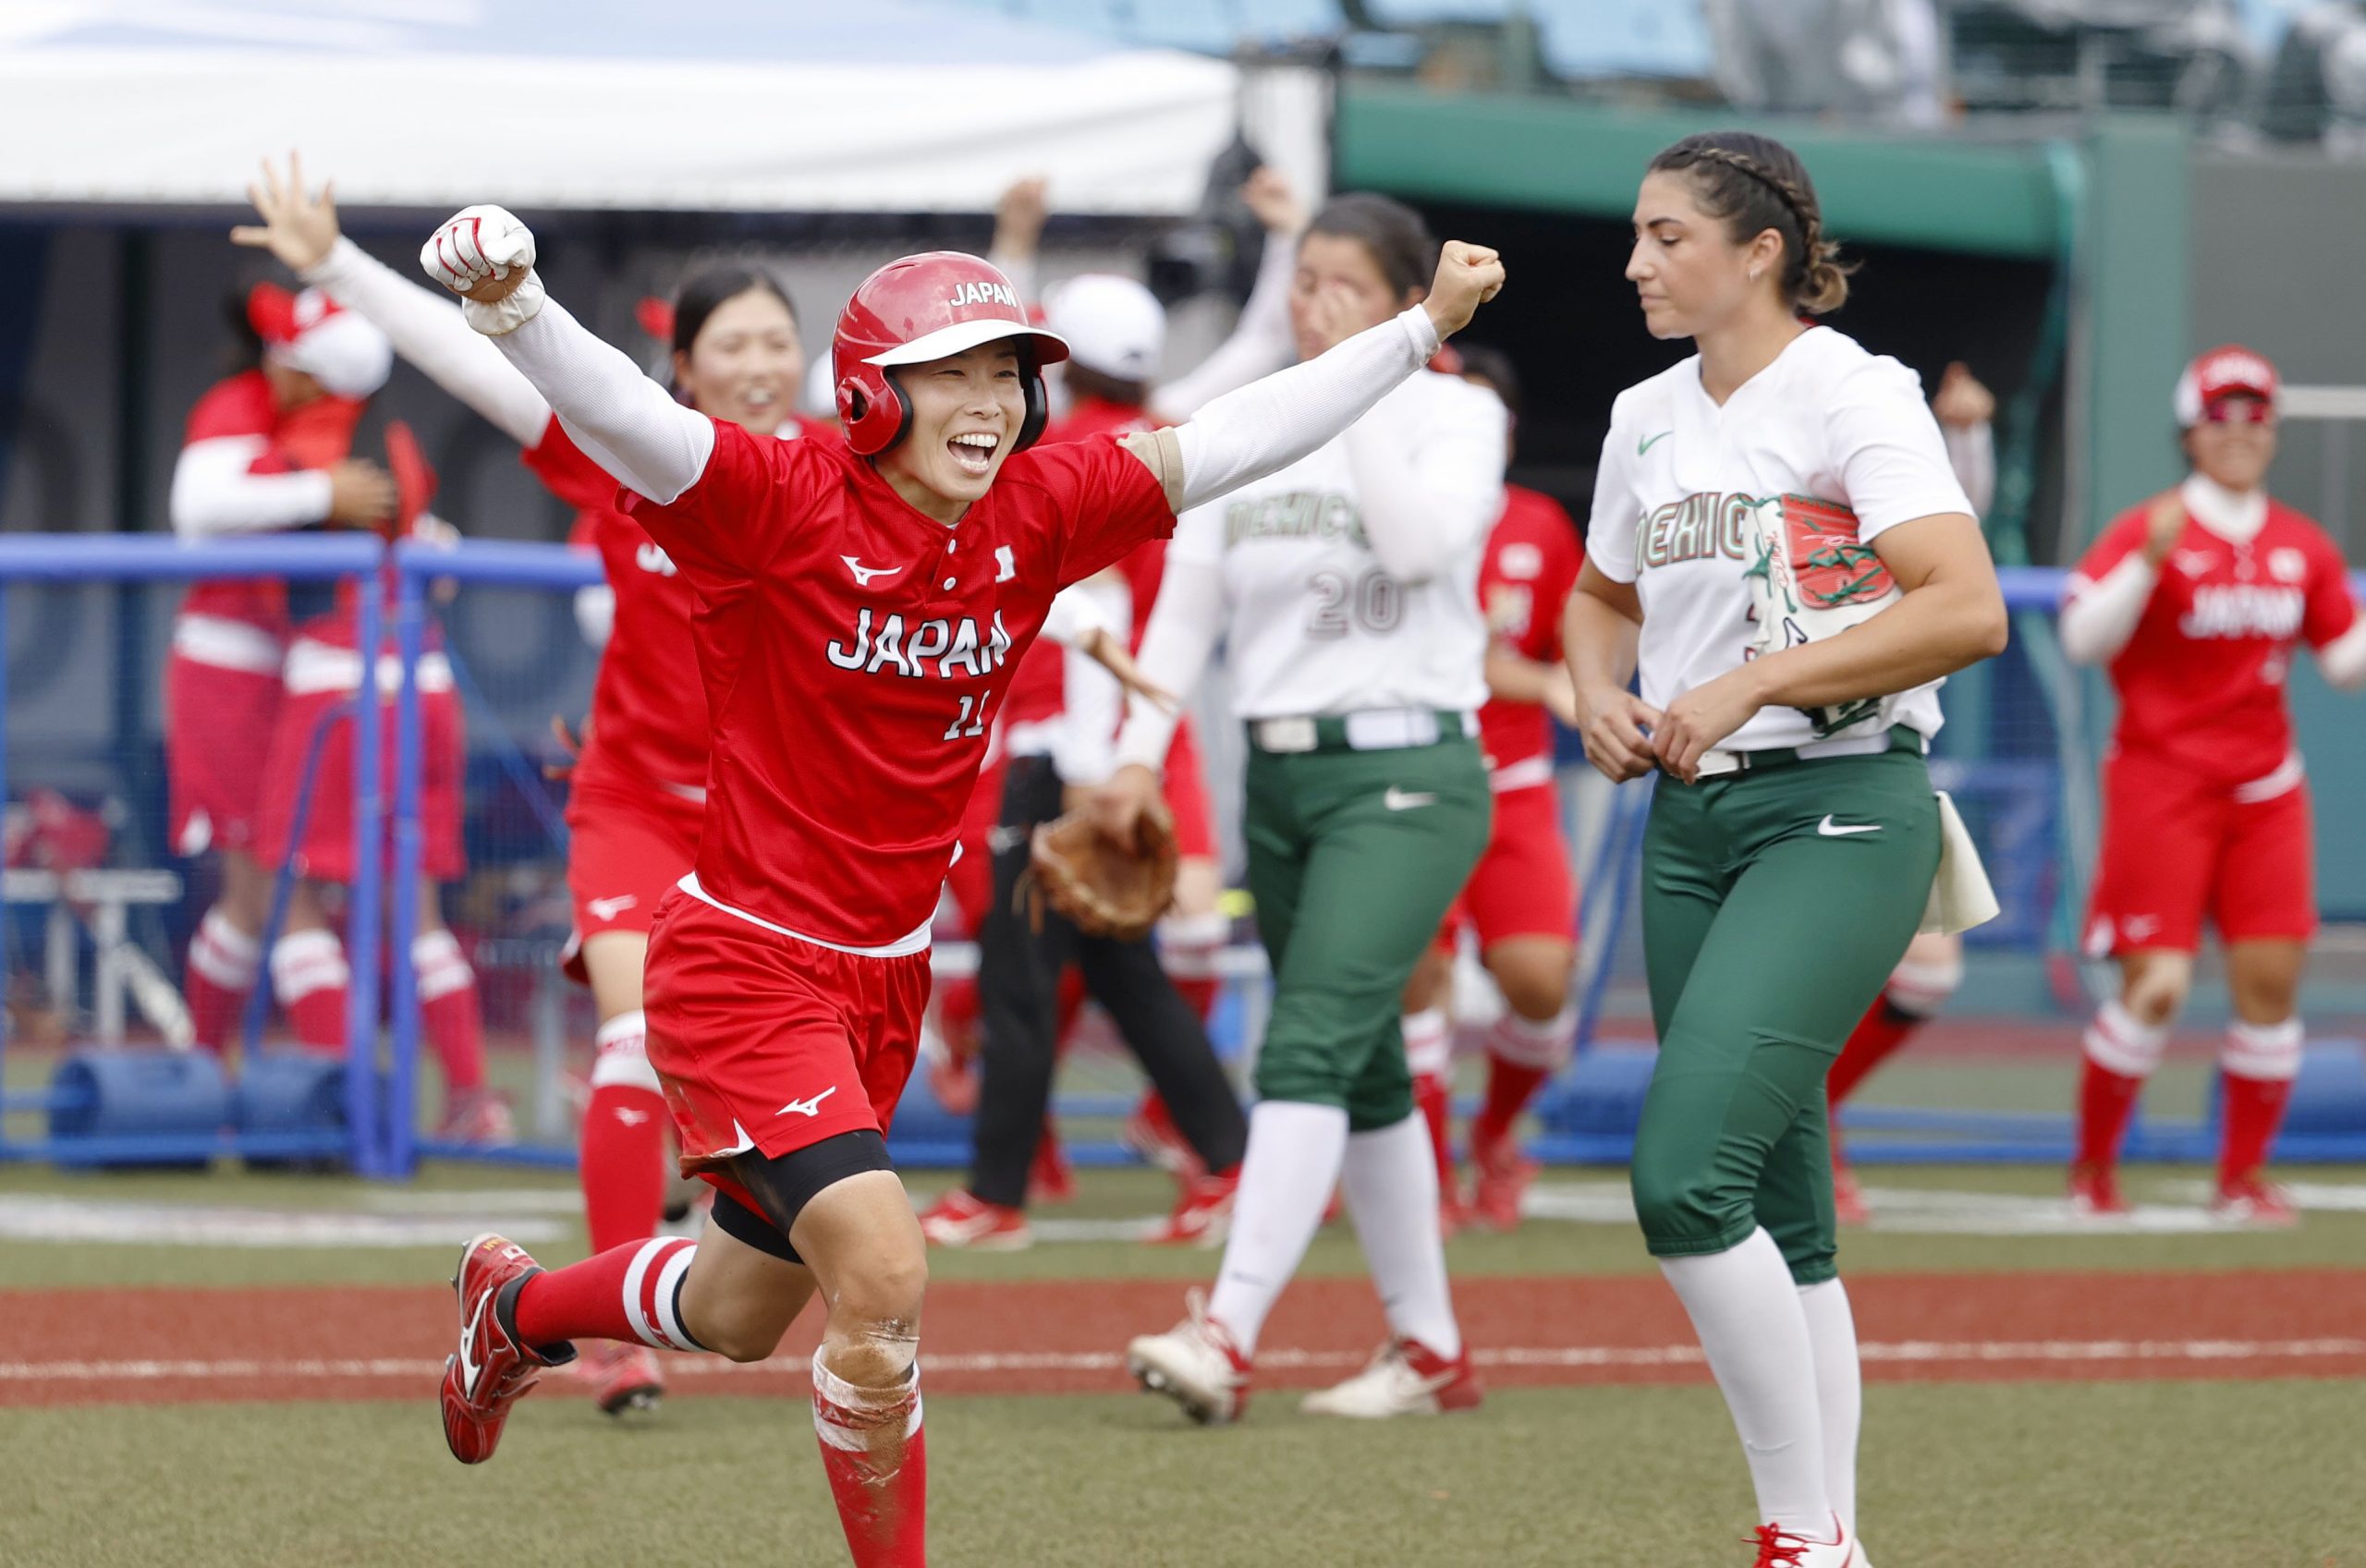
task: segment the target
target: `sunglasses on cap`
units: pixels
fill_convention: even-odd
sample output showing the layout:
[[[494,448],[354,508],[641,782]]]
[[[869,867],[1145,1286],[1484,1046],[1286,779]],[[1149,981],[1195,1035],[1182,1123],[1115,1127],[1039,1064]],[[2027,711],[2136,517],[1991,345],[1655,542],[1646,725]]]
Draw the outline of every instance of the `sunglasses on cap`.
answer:
[[[2203,422],[2217,424],[2237,423],[2267,424],[2274,419],[2272,406],[2264,400],[2248,394],[2230,394],[2212,401],[2203,410]]]

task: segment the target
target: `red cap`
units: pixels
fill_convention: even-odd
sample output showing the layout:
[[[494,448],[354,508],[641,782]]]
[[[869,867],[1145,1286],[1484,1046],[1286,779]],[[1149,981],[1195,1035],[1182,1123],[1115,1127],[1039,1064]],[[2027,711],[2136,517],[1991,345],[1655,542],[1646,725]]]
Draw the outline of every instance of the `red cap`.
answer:
[[[2274,409],[2278,404],[2280,381],[2275,367],[2265,357],[2242,346],[2228,344],[2206,351],[2196,358],[2181,374],[2175,390],[2174,405],[2178,426],[2187,429],[2201,422],[2209,407],[2226,396],[2244,395],[2259,398]]]

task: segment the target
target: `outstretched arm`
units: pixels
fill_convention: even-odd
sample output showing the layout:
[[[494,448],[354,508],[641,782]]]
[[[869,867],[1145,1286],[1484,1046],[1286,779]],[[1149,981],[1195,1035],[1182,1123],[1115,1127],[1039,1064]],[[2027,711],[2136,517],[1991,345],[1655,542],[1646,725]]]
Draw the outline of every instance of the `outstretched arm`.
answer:
[[[1171,508],[1180,514],[1292,464],[1334,438],[1433,357],[1443,340],[1468,323],[1478,306],[1502,287],[1505,268],[1494,251],[1461,242],[1448,242],[1443,249],[1435,280],[1426,299],[1392,319],[1347,339],[1324,353],[1216,398],[1184,426],[1125,437],[1125,444],[1159,475]]]
[[[1155,389],[1151,399],[1154,415],[1172,423],[1188,419],[1210,401],[1289,363],[1294,352],[1287,307],[1299,234],[1308,217],[1288,182],[1275,170],[1261,166],[1242,188],[1242,196],[1267,229],[1258,273],[1230,336],[1197,368]]]
[[[625,355],[598,338],[547,296],[533,270],[534,240],[523,224],[501,207],[478,205],[447,219],[422,249],[421,264],[432,278],[464,298],[462,314],[469,326],[493,340],[499,352],[550,405],[579,448],[624,485],[659,504],[671,503],[698,481],[714,447],[713,420],[678,404]]]
[[[485,338],[470,330],[449,297],[405,281],[342,235],[329,181],[313,192],[304,183],[299,156],[291,152],[285,176],[267,161],[248,192],[262,224],[236,226],[230,233],[235,244],[268,250],[301,278],[384,331],[401,357],[526,448],[535,446],[547,426],[551,407]]]

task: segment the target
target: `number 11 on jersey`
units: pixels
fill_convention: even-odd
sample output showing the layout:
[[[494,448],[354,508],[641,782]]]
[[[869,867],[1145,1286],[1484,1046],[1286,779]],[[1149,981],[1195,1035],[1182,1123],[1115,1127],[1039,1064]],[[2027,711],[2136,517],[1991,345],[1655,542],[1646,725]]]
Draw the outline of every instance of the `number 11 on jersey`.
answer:
[[[992,693],[964,694],[959,697],[960,710],[942,737],[945,741],[977,737],[984,734]]]

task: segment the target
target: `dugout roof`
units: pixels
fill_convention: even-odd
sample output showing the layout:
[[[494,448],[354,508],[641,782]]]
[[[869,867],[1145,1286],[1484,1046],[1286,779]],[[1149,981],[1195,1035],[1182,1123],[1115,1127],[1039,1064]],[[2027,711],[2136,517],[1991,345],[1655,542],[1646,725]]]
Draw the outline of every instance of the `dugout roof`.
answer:
[[[539,208],[884,213],[987,209],[1013,178],[1049,175],[1063,212],[1148,215],[1187,213],[1200,201],[1211,160],[1234,136],[1238,72],[1227,63],[1173,51],[1138,49],[974,7],[904,0],[443,0],[396,6],[366,0],[224,0],[170,5],[134,0],[57,0],[0,10],[0,204],[240,204],[259,157],[297,145],[350,204],[436,207],[470,200]]]

